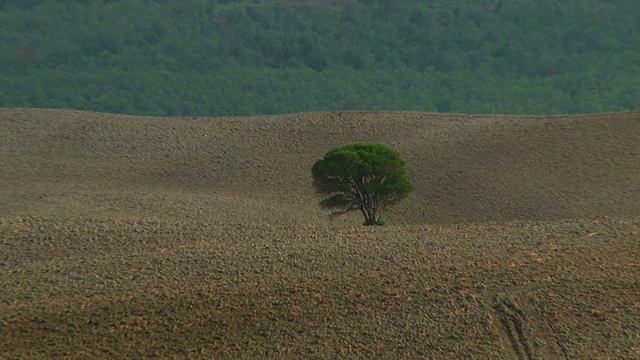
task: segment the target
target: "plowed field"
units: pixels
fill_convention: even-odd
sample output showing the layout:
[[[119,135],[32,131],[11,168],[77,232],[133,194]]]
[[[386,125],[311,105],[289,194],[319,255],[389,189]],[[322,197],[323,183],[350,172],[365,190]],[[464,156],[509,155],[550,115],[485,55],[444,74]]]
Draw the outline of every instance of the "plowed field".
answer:
[[[640,359],[640,112],[544,117],[480,116],[407,112],[335,112],[235,118],[154,118],[47,109],[0,109],[0,358],[162,358],[385,359]],[[359,213],[331,219],[318,205],[310,182],[310,166],[332,147],[355,141],[382,141],[397,150],[406,161],[415,191],[404,201],[385,212],[385,227],[362,227]]]

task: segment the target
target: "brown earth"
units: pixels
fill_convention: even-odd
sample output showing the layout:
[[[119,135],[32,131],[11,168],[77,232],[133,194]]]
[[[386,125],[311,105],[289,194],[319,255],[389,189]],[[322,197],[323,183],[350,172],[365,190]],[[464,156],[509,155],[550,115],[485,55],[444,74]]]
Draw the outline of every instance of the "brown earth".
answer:
[[[0,358],[123,358],[127,357],[260,358],[337,358],[640,359],[640,112],[549,117],[449,115],[412,112],[337,112],[237,118],[153,118],[58,110],[0,109],[0,290]],[[354,141],[383,141],[402,154],[416,191],[384,215],[389,226],[363,228],[358,213],[331,220],[317,205],[310,183],[310,166],[331,147]]]

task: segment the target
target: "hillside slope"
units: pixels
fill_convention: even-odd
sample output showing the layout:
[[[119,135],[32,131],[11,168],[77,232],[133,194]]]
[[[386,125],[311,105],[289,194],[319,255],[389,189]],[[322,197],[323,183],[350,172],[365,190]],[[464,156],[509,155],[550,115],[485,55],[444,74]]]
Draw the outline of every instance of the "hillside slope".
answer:
[[[640,204],[640,112],[561,117],[469,116],[403,112],[332,112],[244,118],[150,118],[72,111],[36,109],[0,109],[0,343],[0,357],[38,359],[65,358],[339,359],[640,359]],[[407,159],[415,190],[408,199],[387,212],[388,227],[362,227],[358,213],[331,221],[318,206],[310,184],[310,165],[331,147],[353,141],[385,141]]]
[[[394,224],[465,223],[471,222],[587,218],[640,214],[640,112],[632,112],[560,117],[473,116],[410,112],[330,112],[257,117],[211,118],[158,118],[125,116],[75,111],[24,109],[0,109],[0,184],[0,216],[34,214],[112,215],[169,218],[190,218],[218,222],[323,224],[330,221],[318,207],[310,182],[310,166],[331,147],[354,141],[381,141],[396,149],[407,161],[415,190],[408,199],[387,213],[387,218]],[[336,222],[351,223],[360,219],[347,217]]]

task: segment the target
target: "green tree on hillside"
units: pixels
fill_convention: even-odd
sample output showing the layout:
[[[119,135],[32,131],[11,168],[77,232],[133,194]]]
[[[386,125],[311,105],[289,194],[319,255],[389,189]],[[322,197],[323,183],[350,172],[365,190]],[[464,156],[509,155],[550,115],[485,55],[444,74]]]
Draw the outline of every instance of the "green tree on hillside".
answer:
[[[385,207],[396,203],[405,197],[412,189],[412,185],[406,175],[407,169],[399,154],[384,144],[363,142],[344,145],[329,150],[321,160],[316,161],[312,168],[313,185],[317,193],[325,197],[320,202],[321,207],[338,210],[333,215],[344,214],[358,209],[364,217],[364,225],[383,225],[381,215]]]

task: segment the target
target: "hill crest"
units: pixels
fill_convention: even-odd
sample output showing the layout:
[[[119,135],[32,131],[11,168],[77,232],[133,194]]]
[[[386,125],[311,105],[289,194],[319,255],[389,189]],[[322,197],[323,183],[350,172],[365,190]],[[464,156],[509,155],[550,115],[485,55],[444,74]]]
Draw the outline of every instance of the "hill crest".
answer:
[[[183,118],[129,116],[66,110],[28,109],[0,109],[2,181],[0,196],[5,204],[0,216],[59,213],[171,218],[182,217],[227,222],[328,224],[329,220],[318,207],[310,182],[310,165],[332,147],[354,141],[377,141],[387,143],[405,158],[415,190],[410,197],[386,213],[392,224],[414,224],[518,221],[640,215],[640,112],[632,112],[563,116],[460,115],[416,112],[366,111],[325,112],[246,117]],[[353,223],[358,218],[346,217],[336,223]]]

